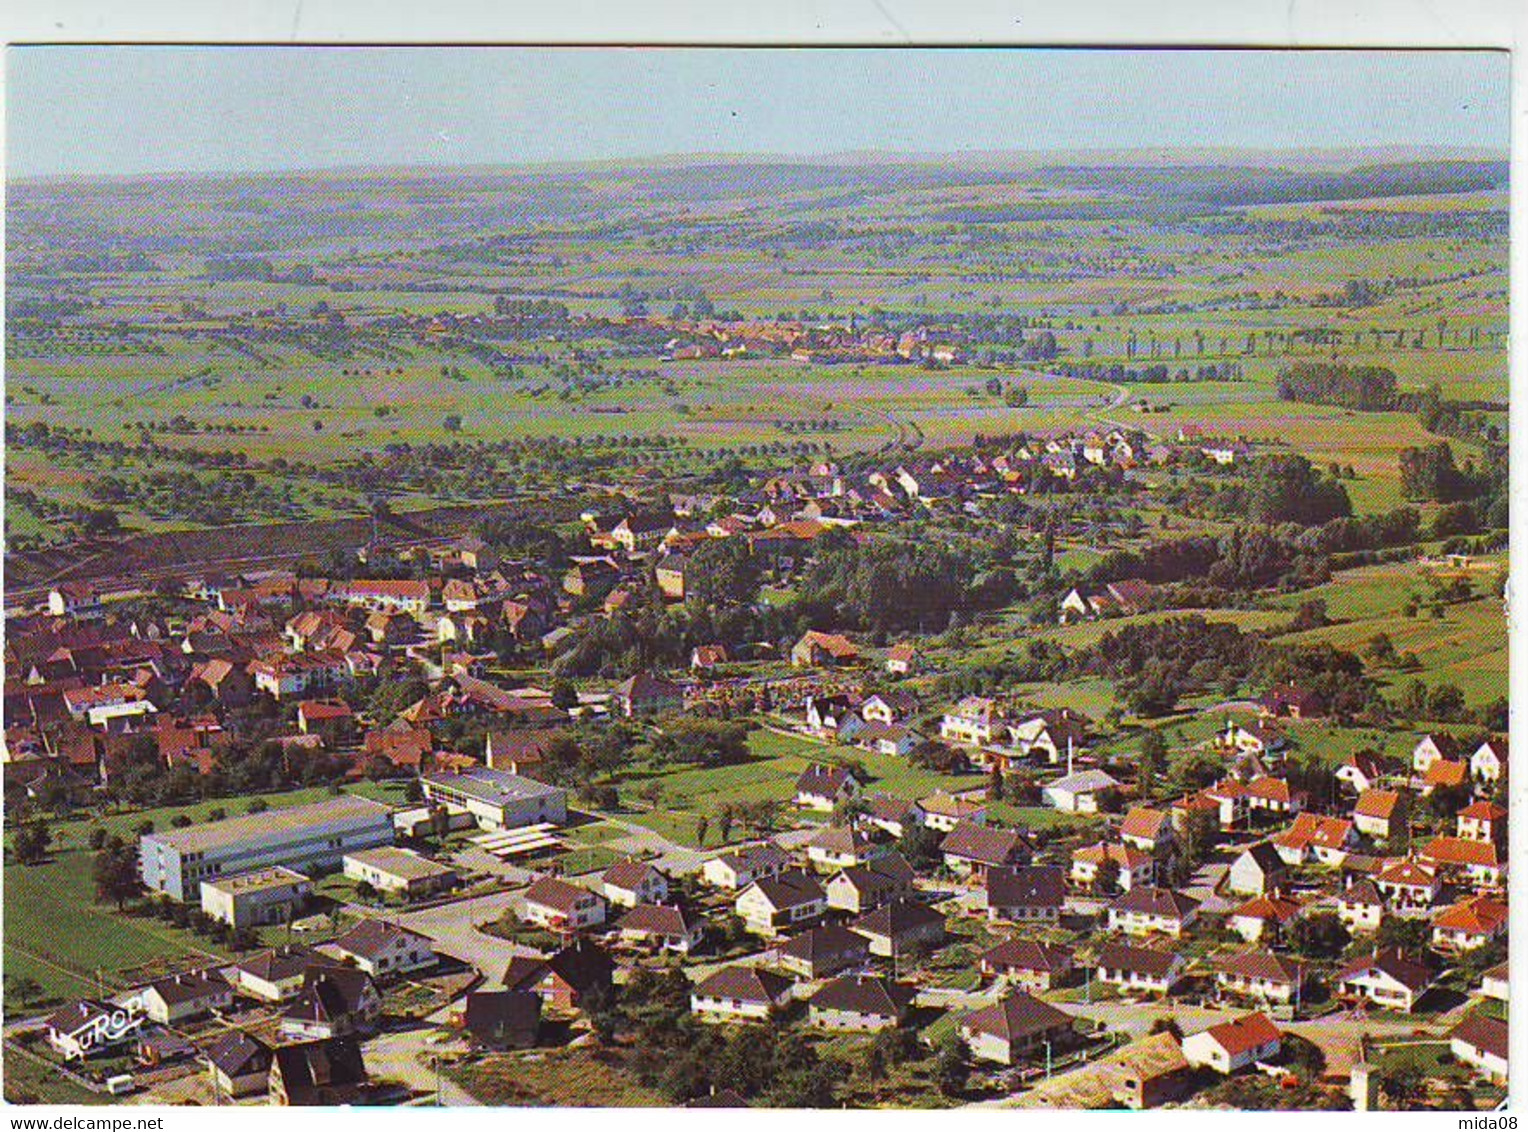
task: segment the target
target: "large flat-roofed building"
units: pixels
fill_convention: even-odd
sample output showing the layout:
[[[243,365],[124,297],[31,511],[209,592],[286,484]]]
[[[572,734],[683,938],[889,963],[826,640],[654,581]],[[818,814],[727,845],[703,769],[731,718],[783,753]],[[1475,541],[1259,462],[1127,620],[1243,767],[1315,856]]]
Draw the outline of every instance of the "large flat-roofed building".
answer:
[[[483,767],[475,767],[459,773],[436,773],[423,776],[422,785],[427,800],[470,812],[482,829],[508,829],[540,823],[565,824],[567,817],[567,793],[564,789],[506,772]]]
[[[394,828],[389,807],[351,794],[328,799],[144,836],[140,839],[140,872],[146,888],[182,900],[199,898],[201,882],[251,872],[279,864],[307,872],[337,867],[347,853],[394,843]]]
[[[288,923],[300,915],[312,893],[312,882],[307,876],[284,866],[272,866],[251,872],[202,881],[200,887],[201,909],[214,918],[237,928]]]

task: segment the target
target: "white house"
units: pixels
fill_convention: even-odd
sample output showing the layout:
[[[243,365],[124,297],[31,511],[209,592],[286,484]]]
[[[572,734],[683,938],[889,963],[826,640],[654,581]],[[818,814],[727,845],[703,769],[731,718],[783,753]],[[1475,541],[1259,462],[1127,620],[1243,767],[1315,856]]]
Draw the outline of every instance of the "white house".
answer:
[[[1384,898],[1372,880],[1365,878],[1355,882],[1338,895],[1337,915],[1340,922],[1352,933],[1377,931],[1382,924],[1386,909]]]
[[[369,918],[364,919],[326,946],[341,959],[356,966],[377,980],[432,967],[437,963],[437,956],[430,941],[426,936],[394,924]]]
[[[1274,846],[1265,841],[1257,843],[1242,851],[1232,863],[1227,873],[1226,888],[1231,893],[1241,895],[1262,895],[1276,888],[1286,872],[1285,864]]]
[[[1396,949],[1386,949],[1367,956],[1361,956],[1345,964],[1338,973],[1337,982],[1342,993],[1353,998],[1362,998],[1383,1007],[1409,1013],[1433,982],[1432,973],[1425,967],[1407,958]]]
[[[1099,809],[1099,796],[1109,791],[1117,790],[1121,784],[1105,771],[1094,769],[1088,769],[1064,776],[1043,788],[1042,796],[1049,805],[1063,812],[1072,813],[1096,813]]]
[[[1456,746],[1451,737],[1444,735],[1437,736],[1429,734],[1421,737],[1413,748],[1412,761],[1412,769],[1417,776],[1424,776],[1435,762],[1453,758]]]
[[[1108,925],[1111,930],[1118,930],[1130,935],[1146,935],[1156,932],[1178,938],[1197,917],[1199,902],[1183,894],[1161,887],[1137,886],[1117,898],[1108,908]]]
[[[984,746],[992,743],[1003,724],[1003,716],[992,699],[971,696],[963,699],[950,711],[945,713],[940,723],[940,737],[949,741],[969,746]]]
[[[535,924],[557,931],[574,931],[603,924],[606,916],[606,900],[601,894],[556,877],[544,876],[537,878],[525,892],[525,918]]]
[[[1247,1066],[1276,1056],[1282,1048],[1282,1034],[1265,1014],[1254,1013],[1232,1021],[1220,1024],[1184,1038],[1182,1044],[1183,1054],[1191,1065],[1209,1067],[1222,1074],[1229,1074]]]
[[[145,1013],[150,1020],[166,1025],[202,1017],[230,1007],[233,1000],[233,987],[216,970],[181,974],[156,980],[139,992]]]
[[[734,909],[750,931],[769,937],[800,924],[818,919],[826,912],[827,894],[817,880],[808,873],[796,871],[760,878],[740,893],[734,904]]]
[[[702,1021],[760,1021],[784,1007],[792,998],[793,984],[788,978],[769,971],[751,967],[729,966],[720,969],[696,984],[691,995],[691,1009]]]
[[[831,812],[840,804],[858,795],[862,787],[851,771],[841,766],[812,763],[798,778],[794,802],[800,808]]]
[[[1115,986],[1125,993],[1167,994],[1182,978],[1186,967],[1184,959],[1176,953],[1108,941],[1102,946],[1095,961],[1095,977],[1098,981]]]
[[[633,908],[640,904],[661,904],[668,900],[670,888],[667,876],[647,862],[628,860],[617,863],[606,870],[601,879],[602,893],[611,905]]]
[[[1470,757],[1470,771],[1473,778],[1486,785],[1493,785],[1499,781],[1506,769],[1508,752],[1508,744],[1505,738],[1487,740],[1480,745]]]
[[[1462,1020],[1449,1034],[1451,1051],[1457,1060],[1474,1067],[1483,1075],[1496,1082],[1506,1082],[1508,1074],[1508,1023],[1487,1016],[1475,1010]]]
[[[713,886],[736,891],[747,887],[761,878],[775,876],[786,870],[790,864],[790,856],[773,842],[764,842],[719,855],[703,864],[701,871],[703,879]]]

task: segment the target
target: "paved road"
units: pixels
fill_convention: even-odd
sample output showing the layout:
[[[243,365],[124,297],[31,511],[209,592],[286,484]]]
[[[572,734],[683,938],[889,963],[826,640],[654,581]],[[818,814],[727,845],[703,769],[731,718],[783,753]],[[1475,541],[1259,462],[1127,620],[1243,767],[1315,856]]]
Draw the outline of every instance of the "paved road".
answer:
[[[422,1095],[418,1103],[434,1104],[438,1093],[439,1103],[444,1106],[479,1106],[478,1100],[442,1073],[438,1075],[432,1058],[463,1052],[466,1046],[454,1042],[433,1046],[426,1043],[438,1027],[427,1024],[416,1028],[381,1034],[365,1043],[364,1055],[368,1071],[373,1079],[382,1078],[399,1081],[412,1092]],[[430,1017],[444,1021],[444,1011]]]
[[[433,942],[438,952],[458,959],[478,968],[492,982],[497,982],[512,957],[521,954],[540,954],[533,949],[477,931],[477,925],[499,919],[507,909],[522,914],[524,907],[524,889],[511,891],[498,892],[417,911],[391,913],[389,918],[402,926],[425,936]]]

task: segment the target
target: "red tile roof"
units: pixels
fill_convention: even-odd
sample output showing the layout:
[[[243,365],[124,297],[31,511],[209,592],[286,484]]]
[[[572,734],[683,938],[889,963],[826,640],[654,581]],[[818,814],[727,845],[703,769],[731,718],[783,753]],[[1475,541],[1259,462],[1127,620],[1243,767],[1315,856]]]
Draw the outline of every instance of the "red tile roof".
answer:
[[[1238,1019],[1211,1027],[1208,1032],[1218,1044],[1232,1057],[1243,1054],[1273,1042],[1281,1041],[1282,1033],[1264,1013],[1253,1013]]]

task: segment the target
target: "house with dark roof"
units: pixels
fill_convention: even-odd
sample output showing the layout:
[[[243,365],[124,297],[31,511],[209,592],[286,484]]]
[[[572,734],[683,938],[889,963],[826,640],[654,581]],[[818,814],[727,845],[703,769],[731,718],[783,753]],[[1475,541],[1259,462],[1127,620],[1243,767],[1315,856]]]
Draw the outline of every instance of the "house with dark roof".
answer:
[[[1021,865],[1010,868],[990,868],[985,875],[986,912],[989,920],[1029,924],[1058,925],[1066,894],[1066,874],[1059,866],[1043,865]]]
[[[1323,696],[1313,690],[1286,683],[1274,685],[1258,702],[1263,714],[1270,717],[1303,720],[1320,718],[1327,712]]]
[[[1504,1003],[1509,1000],[1510,992],[1509,963],[1505,960],[1482,974],[1476,993],[1486,998],[1491,998]]]
[[[461,1024],[471,1044],[476,1048],[491,1050],[522,1049],[533,1047],[539,1038],[542,1004],[541,997],[530,991],[478,991],[468,992],[461,1015]]]
[[[1366,877],[1355,881],[1337,895],[1337,915],[1340,922],[1352,933],[1378,931],[1387,910],[1384,897],[1372,879]]]
[[[691,996],[691,1011],[704,1021],[763,1020],[784,1007],[792,999],[792,982],[777,973],[754,967],[728,966],[719,969],[694,986]]]
[[[861,966],[869,960],[869,942],[865,936],[838,924],[827,924],[798,934],[779,946],[776,952],[777,963],[785,970],[808,979],[820,979]]]
[[[1457,1060],[1471,1066],[1493,1082],[1504,1083],[1508,1077],[1508,1024],[1474,1009],[1449,1032],[1450,1049]]]
[[[1110,940],[1101,947],[1094,962],[1095,971],[1094,976],[1098,981],[1115,986],[1123,993],[1142,992],[1166,994],[1183,978],[1186,965],[1181,956],[1169,951],[1130,945]]]
[[[766,841],[721,854],[705,862],[701,869],[701,876],[709,884],[734,891],[745,889],[761,878],[779,875],[791,867],[791,856],[773,842]]]
[[[1029,846],[1022,833],[1016,830],[990,827],[962,821],[941,840],[939,848],[946,866],[957,875],[966,876],[979,883],[983,881],[988,869],[1007,868],[1027,862],[1030,854]]]
[[[428,937],[395,924],[366,917],[326,946],[340,958],[379,980],[433,967],[438,959]]]
[[[612,712],[626,718],[637,718],[681,710],[684,705],[684,689],[678,684],[646,672],[636,674],[612,688],[610,704]]]
[[[93,999],[80,999],[61,1007],[46,1019],[44,1028],[49,1045],[65,1060],[83,1060],[96,1055],[109,1053],[135,1040],[137,1027],[120,1024],[115,1016],[118,1012],[113,1006]]]
[[[1058,988],[1071,982],[1074,968],[1074,953],[1070,948],[1023,938],[1007,938],[980,954],[977,967],[983,975],[993,977],[1006,985],[1033,992],[1040,992]]]
[[[1028,1055],[1048,1045],[1056,1053],[1073,1044],[1077,1036],[1073,1017],[1026,992],[1014,990],[992,1005],[969,1013],[960,1022],[960,1033],[973,1058],[1003,1065],[1013,1065],[1026,1059]]]
[[[804,843],[808,861],[818,872],[830,872],[867,864],[881,849],[864,833],[854,826],[824,826],[811,834]]]
[[[1119,930],[1131,935],[1143,935],[1159,933],[1174,937],[1180,936],[1197,917],[1200,902],[1184,894],[1162,887],[1135,887],[1113,901],[1108,908],[1108,925],[1111,930]]]
[[[1241,998],[1271,1003],[1288,1004],[1297,1001],[1308,978],[1307,968],[1296,960],[1261,949],[1249,949],[1214,959],[1212,963],[1216,974],[1216,982],[1222,993]]]
[[[303,945],[284,945],[253,954],[237,961],[234,966],[236,987],[238,992],[266,1002],[279,1003],[291,998],[300,992],[303,986],[305,974],[309,966],[323,961],[323,957]]]
[[[890,902],[860,917],[851,924],[851,929],[867,939],[871,955],[890,957],[900,956],[922,947],[933,947],[944,940],[946,932],[944,914],[919,901],[904,897]]]
[[[917,802],[886,795],[865,795],[862,800],[864,809],[857,819],[863,824],[882,831],[899,840],[912,827],[922,824],[924,816],[921,807]]]
[[[233,1000],[233,988],[217,970],[178,974],[153,981],[140,991],[145,1011],[150,1020],[166,1025],[201,1018],[230,1007]]]
[[[1368,751],[1360,751],[1351,755],[1334,773],[1334,777],[1354,793],[1360,793],[1377,787],[1397,773],[1396,766],[1379,753]]]
[[[203,1060],[209,1067],[221,1095],[236,1098],[267,1092],[269,1074],[273,1058],[271,1047],[255,1037],[240,1030],[228,1030],[215,1036],[202,1047],[201,1054]]]
[[[600,893],[557,877],[540,875],[527,889],[524,897],[525,918],[532,923],[557,931],[576,931],[604,924],[606,916],[606,900]]]
[[[866,865],[857,865],[842,869],[829,879],[825,886],[828,908],[857,914],[865,912],[912,891],[912,872],[900,855],[892,854],[904,867],[878,868],[885,859],[872,861]]]
[[[916,987],[877,976],[856,975],[840,977],[829,982],[809,999],[809,1019],[812,1025],[831,1030],[873,1031],[897,1027],[905,1020],[917,993]]]
[[[643,903],[656,904],[665,902],[669,895],[669,881],[666,875],[647,862],[628,859],[610,866],[601,876],[601,891],[610,905],[631,908]]]
[[[803,710],[807,730],[822,738],[848,740],[866,725],[857,709],[857,696],[851,696],[847,692],[828,695],[808,695],[804,703]]]
[[[382,998],[372,977],[360,969],[346,966],[314,964],[305,971],[303,988],[282,1013],[279,1030],[284,1036],[316,1040],[369,1032],[374,1029],[382,1010]]]
[[[797,781],[794,801],[797,806],[806,809],[828,812],[857,795],[863,786],[848,768],[831,764],[811,763],[801,774]]]
[[[868,723],[879,723],[890,726],[904,724],[915,715],[919,706],[917,696],[908,691],[895,689],[871,694],[859,706],[860,715]]]
[[[502,981],[507,990],[530,990],[540,996],[546,1005],[565,1011],[578,1010],[586,1000],[608,994],[612,986],[615,967],[610,958],[599,946],[589,940],[579,940],[545,958],[518,956],[509,963]]]
[[[1340,967],[1336,980],[1340,992],[1343,996],[1354,999],[1364,999],[1376,1005],[1409,1013],[1434,982],[1434,975],[1428,967],[1409,958],[1397,948],[1387,948],[1351,960]]]
[[[622,942],[648,947],[654,950],[687,954],[699,946],[703,938],[705,923],[704,919],[678,906],[643,903],[632,908],[617,922],[616,929]]]
[[[1472,778],[1483,787],[1493,787],[1507,771],[1509,752],[1509,744],[1506,736],[1491,737],[1480,744],[1470,757],[1469,765]]]
[[[332,1106],[355,1104],[363,1100],[369,1080],[359,1042],[353,1037],[338,1037],[279,1046],[274,1051],[268,1082],[268,1096],[270,1104],[280,1106]]]
[[[734,903],[734,909],[750,931],[769,937],[795,925],[804,924],[820,918],[827,909],[827,894],[815,877],[803,871],[795,870],[772,876],[761,877],[741,892]]]

